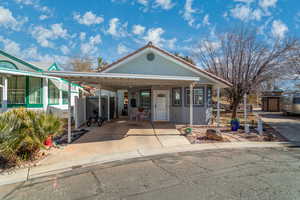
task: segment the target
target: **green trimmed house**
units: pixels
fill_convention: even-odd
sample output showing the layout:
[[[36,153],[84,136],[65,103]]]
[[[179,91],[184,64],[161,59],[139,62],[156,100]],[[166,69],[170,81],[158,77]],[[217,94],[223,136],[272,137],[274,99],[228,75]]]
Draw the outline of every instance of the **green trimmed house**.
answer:
[[[56,63],[51,64],[43,63],[30,63],[9,54],[1,50],[0,51],[0,112],[3,112],[11,108],[23,107],[33,109],[42,110],[55,113],[68,110],[68,86],[69,82],[62,78],[50,77],[44,74],[44,72],[55,71],[59,71],[60,69]],[[78,85],[71,83],[71,106],[74,106],[75,102],[75,97],[80,95],[82,88]]]

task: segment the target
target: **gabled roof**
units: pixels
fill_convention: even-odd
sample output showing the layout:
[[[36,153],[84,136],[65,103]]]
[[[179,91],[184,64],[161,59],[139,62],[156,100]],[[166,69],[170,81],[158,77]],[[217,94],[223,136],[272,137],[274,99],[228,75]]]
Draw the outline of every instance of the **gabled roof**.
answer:
[[[152,44],[152,42],[149,42],[148,44],[137,50],[127,55],[101,69],[101,70],[99,71],[104,73],[108,71],[117,65],[118,65],[124,62],[128,59],[147,49],[151,49],[155,50],[164,55],[169,57],[175,61],[179,62],[192,70],[197,72],[206,77],[222,83],[228,86],[232,86],[233,85],[229,82],[211,73],[201,69],[197,66],[188,62],[183,59],[168,52]]]
[[[23,60],[16,57],[5,52],[1,50],[0,49],[0,54],[6,57],[7,57],[12,60],[16,62],[20,63],[25,66],[28,67],[33,70],[38,72],[42,72],[43,70],[37,67],[36,66],[29,63]]]

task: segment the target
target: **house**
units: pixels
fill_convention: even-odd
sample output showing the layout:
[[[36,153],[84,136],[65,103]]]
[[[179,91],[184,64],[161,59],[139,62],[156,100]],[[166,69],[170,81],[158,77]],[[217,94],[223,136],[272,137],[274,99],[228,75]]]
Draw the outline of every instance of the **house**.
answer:
[[[60,70],[56,63],[51,64],[39,63],[30,63],[16,57],[0,50],[0,112],[2,112],[12,108],[23,107],[30,109],[57,112],[68,110],[68,81],[62,78],[44,75],[43,72],[55,70],[56,71]],[[78,96],[82,88],[78,85],[72,83],[71,93],[71,105],[75,105],[75,97]]]
[[[141,112],[145,113],[147,119],[154,121],[167,121],[175,123],[185,123],[205,125],[210,122],[212,115],[212,91],[217,90],[219,95],[220,89],[232,86],[229,82],[206,71],[154,45],[150,42],[145,46],[116,61],[97,72],[71,72],[53,71],[45,73],[50,76],[65,78],[74,82],[78,81],[98,88],[100,92],[104,89],[115,93],[115,116],[121,113],[128,114],[128,118],[134,119],[136,112]],[[101,101],[99,101],[99,113],[102,111]],[[110,111],[111,107],[108,107],[108,119],[110,119]],[[128,112],[119,112],[126,109]]]

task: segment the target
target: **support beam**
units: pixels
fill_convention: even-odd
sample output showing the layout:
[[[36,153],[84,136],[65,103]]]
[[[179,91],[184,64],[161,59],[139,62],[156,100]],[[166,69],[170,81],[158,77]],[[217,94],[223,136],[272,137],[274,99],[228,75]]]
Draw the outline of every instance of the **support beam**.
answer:
[[[99,89],[98,104],[98,109],[99,117],[103,116],[102,115],[101,99],[102,91],[100,83],[99,85]]]
[[[108,92],[107,99],[108,99],[107,104],[107,115],[108,119],[107,117],[108,121],[110,121],[110,92]]]
[[[190,105],[190,125],[192,128],[193,124],[193,84],[190,84],[190,99],[189,97]]]
[[[72,123],[71,120],[72,115],[71,104],[71,82],[68,82],[68,143],[71,143],[72,142],[71,123]]]
[[[220,125],[220,89],[218,86],[217,91],[217,126],[219,129]]]
[[[3,78],[3,84],[2,82],[3,86],[3,90],[2,93],[3,91],[2,98],[2,105],[3,111],[6,111],[8,106],[7,107],[8,101],[8,79],[5,75]]]
[[[115,91],[115,118],[118,118],[118,93],[119,92]]]
[[[48,83],[49,79],[48,78],[44,78],[43,81],[43,108],[46,113],[48,106]]]
[[[63,105],[63,93],[62,89],[61,89],[63,84],[62,80],[60,80],[60,84],[59,93],[59,105]]]
[[[249,127],[247,123],[247,94],[244,94],[244,127],[245,133],[249,133]]]

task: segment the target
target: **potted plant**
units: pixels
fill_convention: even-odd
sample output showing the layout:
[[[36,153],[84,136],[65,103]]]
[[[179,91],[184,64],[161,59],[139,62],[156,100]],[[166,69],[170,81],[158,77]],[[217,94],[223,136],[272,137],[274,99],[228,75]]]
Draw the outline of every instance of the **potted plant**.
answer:
[[[230,123],[231,125],[231,131],[237,131],[240,127],[240,123],[238,118],[234,118],[236,119],[232,119]]]

